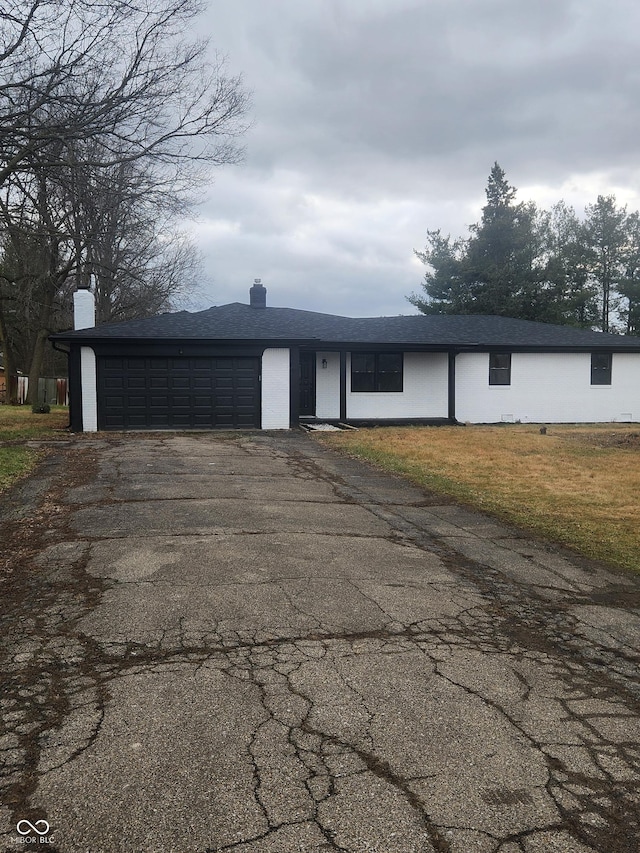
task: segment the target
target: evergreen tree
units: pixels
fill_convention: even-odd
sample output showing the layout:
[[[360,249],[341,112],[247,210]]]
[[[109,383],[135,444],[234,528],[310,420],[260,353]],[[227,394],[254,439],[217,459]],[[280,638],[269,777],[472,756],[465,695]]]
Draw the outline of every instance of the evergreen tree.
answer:
[[[626,226],[627,241],[624,262],[624,273],[618,284],[619,291],[623,298],[623,303],[620,307],[620,315],[625,325],[626,333],[640,335],[640,214],[636,211],[628,215]]]
[[[415,254],[432,269],[426,273],[423,285],[427,297],[413,295],[408,299],[422,311],[433,313],[493,314],[536,318],[542,310],[541,304],[545,301],[542,272],[537,263],[542,232],[541,217],[534,204],[515,204],[516,189],[508,183],[503,169],[495,162],[489,176],[486,192],[487,202],[482,211],[481,221],[470,227],[470,238],[453,241],[438,231],[428,232],[426,250]]]
[[[627,218],[626,207],[617,208],[615,195],[605,196],[599,195],[595,204],[587,205],[585,225],[585,247],[592,277],[599,287],[600,299],[600,329],[608,333],[612,328],[611,316],[618,306],[618,286],[624,279],[627,250]]]
[[[510,185],[502,168],[494,162],[486,188],[486,201],[480,221],[470,227],[470,237],[454,240],[438,231],[428,231],[425,251],[415,253],[427,267],[423,283],[424,294],[412,294],[408,300],[424,313],[449,314],[491,314],[591,328],[598,323],[605,331],[609,330],[609,313],[617,307],[618,290],[624,291],[629,307],[627,314],[629,327],[640,324],[640,224],[637,235],[637,253],[633,260],[623,248],[628,244],[626,210],[617,210],[614,197],[599,197],[597,203],[587,207],[586,222],[580,222],[573,209],[561,202],[549,211],[540,211],[533,202],[516,203],[516,188]]]
[[[550,310],[549,321],[560,324],[569,324],[584,328],[591,328],[597,325],[599,316],[598,299],[598,290],[590,275],[590,257],[587,249],[584,224],[578,218],[574,209],[563,202],[559,202],[545,215],[547,220],[546,238],[543,242],[543,250],[546,255],[546,278]]]
[[[407,298],[423,313],[430,314],[451,313],[455,314],[468,313],[462,279],[462,261],[466,254],[468,241],[460,240],[452,241],[450,236],[444,237],[439,230],[427,232],[427,244],[423,252],[415,251],[416,256],[428,267],[423,285],[425,292],[424,296],[414,294]]]

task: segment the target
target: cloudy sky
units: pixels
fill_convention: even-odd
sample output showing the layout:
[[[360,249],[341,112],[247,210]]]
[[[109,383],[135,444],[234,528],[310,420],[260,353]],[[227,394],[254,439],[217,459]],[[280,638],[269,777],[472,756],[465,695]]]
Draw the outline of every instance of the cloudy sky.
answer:
[[[195,308],[246,300],[248,287],[259,276],[268,289],[268,304],[356,316],[374,316],[416,312],[404,297],[420,287],[424,269],[412,251],[423,248],[427,228],[462,236],[479,217],[490,167],[498,160],[521,200],[533,199],[546,207],[563,198],[580,212],[601,193],[613,193],[632,210],[640,209],[640,5],[636,0],[211,0],[201,24],[217,49],[227,55],[229,72],[242,74],[253,101],[244,163],[218,171],[192,231],[205,257],[206,276]]]

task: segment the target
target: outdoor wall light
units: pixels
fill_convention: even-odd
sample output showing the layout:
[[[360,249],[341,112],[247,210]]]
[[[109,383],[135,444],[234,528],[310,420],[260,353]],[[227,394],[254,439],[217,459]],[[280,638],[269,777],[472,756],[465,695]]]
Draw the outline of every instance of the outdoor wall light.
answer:
[[[328,359],[324,358],[322,360],[322,369],[326,369],[328,365],[327,360]]]

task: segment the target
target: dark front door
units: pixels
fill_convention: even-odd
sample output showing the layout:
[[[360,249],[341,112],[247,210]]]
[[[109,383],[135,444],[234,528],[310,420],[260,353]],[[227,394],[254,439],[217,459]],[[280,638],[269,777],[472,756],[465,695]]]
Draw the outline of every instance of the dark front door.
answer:
[[[208,429],[255,428],[260,426],[260,383],[259,358],[207,357],[201,358],[145,357],[103,357],[99,363],[99,428],[107,430],[148,429]]]
[[[300,416],[315,416],[316,408],[316,352],[302,352],[300,354]]]

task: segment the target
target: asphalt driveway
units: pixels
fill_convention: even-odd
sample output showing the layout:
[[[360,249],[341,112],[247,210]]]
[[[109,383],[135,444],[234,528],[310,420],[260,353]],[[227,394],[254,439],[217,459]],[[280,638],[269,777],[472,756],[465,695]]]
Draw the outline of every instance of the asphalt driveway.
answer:
[[[3,763],[0,833],[6,851],[34,847],[67,853],[206,853],[290,853],[339,850],[351,853],[636,853],[640,845],[640,653],[640,580],[572,557],[481,516],[326,450],[307,435],[254,433],[228,438],[207,434],[80,437],[59,445],[41,471],[21,488],[3,511],[2,670],[0,753]]]

